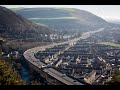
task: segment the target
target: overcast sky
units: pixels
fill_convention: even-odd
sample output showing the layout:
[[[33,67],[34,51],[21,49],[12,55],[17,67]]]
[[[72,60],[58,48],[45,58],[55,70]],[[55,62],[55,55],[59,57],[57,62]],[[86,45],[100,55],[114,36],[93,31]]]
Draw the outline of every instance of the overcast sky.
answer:
[[[57,7],[60,8],[58,7],[62,8],[60,7],[65,8],[75,8],[85,10],[90,12],[105,19],[120,19],[120,5],[0,5],[8,8],[12,8],[21,7],[28,8],[43,7]]]

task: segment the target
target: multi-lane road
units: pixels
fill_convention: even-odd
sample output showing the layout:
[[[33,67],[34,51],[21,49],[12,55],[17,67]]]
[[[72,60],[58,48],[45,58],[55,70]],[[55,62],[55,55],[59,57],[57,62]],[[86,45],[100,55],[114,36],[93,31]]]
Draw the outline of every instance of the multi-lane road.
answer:
[[[30,49],[28,49],[28,50],[24,52],[24,56],[27,61],[38,68],[39,69],[41,69],[42,66],[46,64],[42,63],[39,59],[36,59],[34,55],[39,51],[43,51],[47,48],[51,48],[55,46],[60,45],[72,43],[76,43],[78,40],[82,39],[86,39],[87,38],[94,33],[99,32],[105,29],[103,28],[101,28],[95,31],[92,31],[84,33],[83,33],[81,37],[70,40],[64,42],[58,43],[54,43],[49,45],[37,47]],[[65,76],[60,72],[52,68],[45,68],[47,69],[42,69],[43,71],[56,79],[61,82],[67,85],[83,85],[83,84],[67,76]]]

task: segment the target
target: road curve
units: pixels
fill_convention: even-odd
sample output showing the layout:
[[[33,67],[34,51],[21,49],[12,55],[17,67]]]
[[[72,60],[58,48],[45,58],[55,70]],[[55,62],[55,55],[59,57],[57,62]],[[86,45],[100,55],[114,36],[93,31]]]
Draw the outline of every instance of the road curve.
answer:
[[[41,69],[41,66],[44,65],[46,65],[40,61],[40,60],[35,58],[34,54],[35,54],[39,51],[43,51],[47,48],[51,48],[55,46],[69,43],[74,42],[72,43],[76,42],[81,39],[86,39],[87,38],[94,33],[99,32],[105,29],[103,28],[101,28],[95,31],[92,31],[84,33],[83,33],[81,37],[77,38],[67,41],[59,43],[54,43],[49,45],[36,47],[31,49],[26,50],[23,55],[24,55],[25,59],[30,63],[36,66],[37,67],[39,68],[37,69]],[[61,82],[67,85],[83,85],[83,84],[67,76],[64,76],[63,78],[63,74],[60,72],[52,68],[46,68],[48,69],[43,69],[43,71],[56,79]]]

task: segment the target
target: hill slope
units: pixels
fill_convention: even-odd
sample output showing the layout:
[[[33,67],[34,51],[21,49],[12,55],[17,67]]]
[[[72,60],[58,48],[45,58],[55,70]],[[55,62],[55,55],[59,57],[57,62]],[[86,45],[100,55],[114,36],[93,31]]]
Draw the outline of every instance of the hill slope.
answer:
[[[108,22],[97,16],[89,12],[82,10],[70,8],[23,8],[19,9],[11,9],[18,14],[22,15],[23,16],[36,23],[42,24],[41,23],[46,25],[52,29],[54,29],[58,31],[62,31],[64,30],[71,31],[75,30],[73,31],[88,31],[93,30],[97,28],[103,27],[107,27],[109,24]]]
[[[41,37],[38,38],[39,35],[40,37],[40,34],[48,34],[50,33],[47,27],[35,24],[19,15],[16,14],[12,11],[4,7],[1,7],[0,5],[0,36],[9,38],[24,39],[28,38],[41,39]]]

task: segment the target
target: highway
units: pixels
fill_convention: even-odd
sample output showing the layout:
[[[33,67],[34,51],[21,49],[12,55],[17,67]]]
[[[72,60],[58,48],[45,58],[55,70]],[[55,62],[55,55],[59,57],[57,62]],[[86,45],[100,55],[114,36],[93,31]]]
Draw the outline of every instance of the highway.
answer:
[[[95,31],[92,31],[84,33],[83,33],[81,37],[77,38],[67,41],[59,43],[54,43],[49,45],[36,47],[31,49],[26,50],[23,55],[24,55],[24,56],[26,60],[34,65],[40,69],[41,69],[41,66],[46,65],[40,61],[40,60],[35,58],[34,54],[35,54],[39,51],[45,51],[46,48],[51,48],[55,46],[64,44],[75,43],[79,40],[82,39],[86,39],[87,38],[94,33],[99,32],[105,29],[103,28],[101,28]],[[67,85],[85,85],[67,76],[62,76],[64,75],[60,72],[52,68],[45,68],[47,69],[42,69],[43,71],[56,79],[61,82]]]

